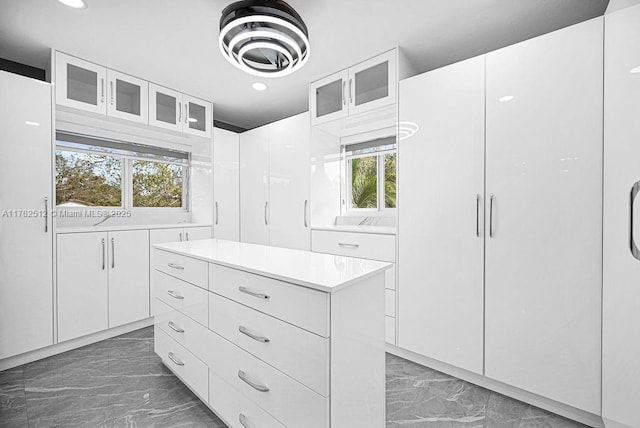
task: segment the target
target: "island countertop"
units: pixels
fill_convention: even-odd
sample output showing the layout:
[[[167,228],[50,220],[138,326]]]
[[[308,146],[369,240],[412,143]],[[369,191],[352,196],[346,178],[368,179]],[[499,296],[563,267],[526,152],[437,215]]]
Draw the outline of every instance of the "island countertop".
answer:
[[[393,266],[390,263],[283,248],[215,239],[207,239],[194,241],[158,244],[153,246],[158,249],[208,262],[241,270],[329,293],[338,291],[354,283],[377,274]]]

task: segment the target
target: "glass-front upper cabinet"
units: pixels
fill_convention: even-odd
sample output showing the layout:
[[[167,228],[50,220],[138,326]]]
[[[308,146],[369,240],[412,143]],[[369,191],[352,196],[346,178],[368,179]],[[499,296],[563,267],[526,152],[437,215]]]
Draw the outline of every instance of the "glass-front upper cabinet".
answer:
[[[182,93],[150,83],[149,86],[149,124],[155,126],[180,132],[183,130],[183,124],[184,110],[182,107]]]
[[[108,92],[107,114],[109,116],[147,124],[148,122],[148,82],[110,69],[107,70]]]
[[[183,94],[182,98],[183,106],[183,132],[190,134],[208,138],[211,136],[212,122],[213,117],[212,112],[212,104],[209,102]]]
[[[312,126],[348,116],[347,93],[348,69],[337,73],[315,82],[310,85],[310,104],[311,118]]]
[[[56,55],[56,103],[59,104],[95,113],[106,114],[107,108],[107,72],[106,68],[68,55],[57,52]]]
[[[383,106],[396,103],[397,97],[397,87],[396,50],[392,50],[350,68],[348,85],[349,91],[349,114],[357,114],[366,111],[375,109]]]

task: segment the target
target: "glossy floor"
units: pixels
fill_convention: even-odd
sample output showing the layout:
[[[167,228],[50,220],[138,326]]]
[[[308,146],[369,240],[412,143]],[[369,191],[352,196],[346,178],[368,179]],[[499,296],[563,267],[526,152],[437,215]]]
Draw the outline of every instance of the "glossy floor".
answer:
[[[223,423],[205,406],[164,366],[153,352],[153,331],[150,327],[0,373],[0,428],[45,427],[125,427],[130,428],[153,427],[225,427]],[[391,355],[387,355],[387,427],[532,427],[573,428],[581,425]]]

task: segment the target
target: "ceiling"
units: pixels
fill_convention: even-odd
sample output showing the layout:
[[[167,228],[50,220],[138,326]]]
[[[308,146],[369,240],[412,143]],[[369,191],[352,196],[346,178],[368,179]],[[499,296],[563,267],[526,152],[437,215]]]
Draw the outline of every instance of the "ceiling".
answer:
[[[0,0],[0,57],[45,69],[52,48],[197,96],[213,100],[215,119],[248,129],[308,110],[308,83],[394,47],[401,46],[416,69],[422,72],[480,54],[604,14],[608,0],[290,0],[289,4],[299,12],[308,26],[311,45],[311,58],[303,69],[293,75],[272,79],[260,79],[243,73],[224,60],[217,47],[218,22],[222,9],[233,0],[87,0],[89,7],[83,10],[71,9],[54,0]],[[250,85],[261,80],[270,86],[266,92],[256,92]]]

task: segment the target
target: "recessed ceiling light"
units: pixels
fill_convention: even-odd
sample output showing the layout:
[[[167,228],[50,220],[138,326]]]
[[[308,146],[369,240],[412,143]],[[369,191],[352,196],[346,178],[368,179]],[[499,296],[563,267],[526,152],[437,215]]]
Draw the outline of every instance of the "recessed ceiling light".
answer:
[[[87,6],[86,2],[83,0],[57,0],[61,3],[67,6],[78,9],[86,8]]]
[[[516,97],[509,95],[505,96],[504,96],[500,98],[499,97],[499,102],[507,102],[512,100]]]
[[[252,88],[257,91],[264,91],[267,89],[267,85],[263,83],[259,82],[256,82],[252,84]]]
[[[636,67],[630,70],[630,73],[635,74],[640,73],[640,66],[639,66],[637,67]]]

